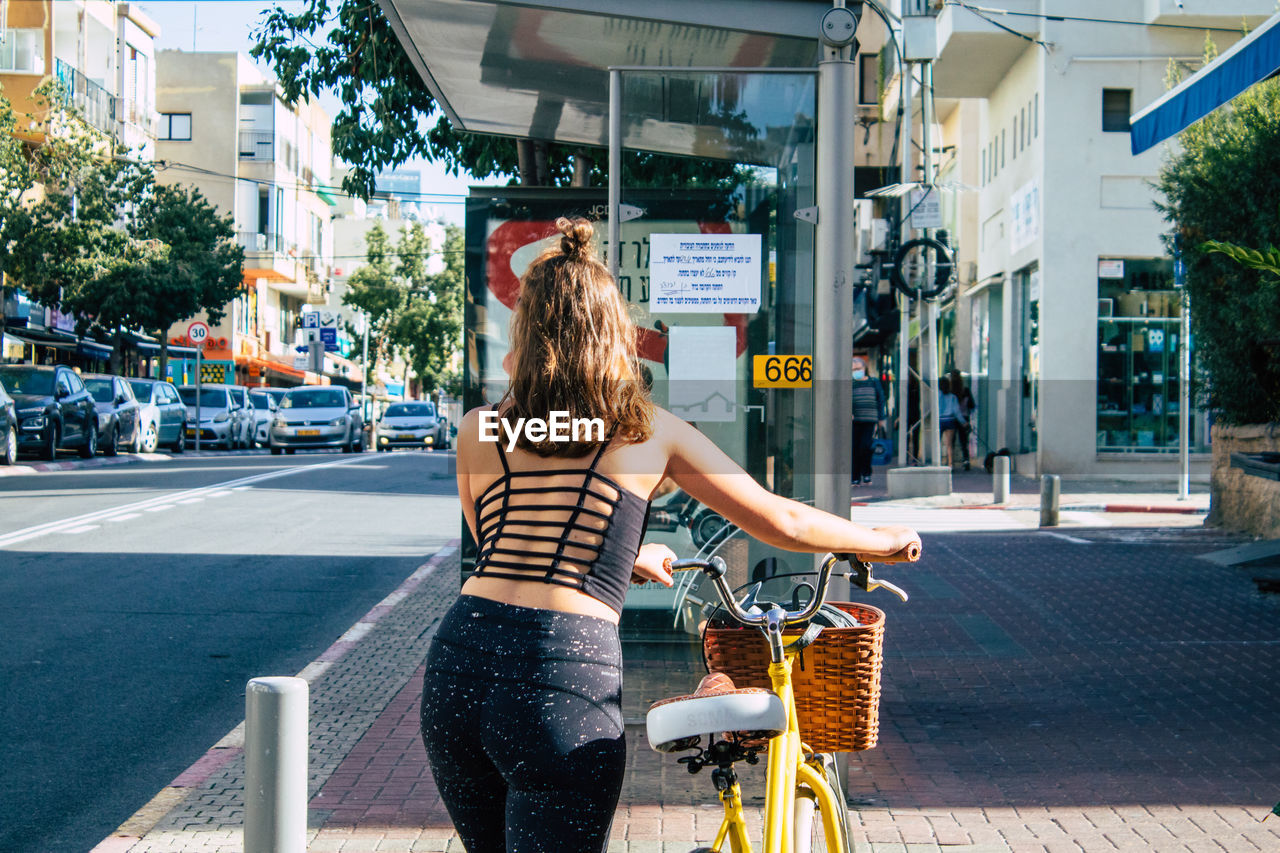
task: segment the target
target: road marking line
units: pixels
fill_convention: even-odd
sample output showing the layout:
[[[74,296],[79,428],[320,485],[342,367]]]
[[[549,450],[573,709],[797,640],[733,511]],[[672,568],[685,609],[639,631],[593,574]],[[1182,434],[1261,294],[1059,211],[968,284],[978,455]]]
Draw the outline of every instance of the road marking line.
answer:
[[[165,504],[163,505],[146,508],[145,512],[159,512],[173,509],[175,505],[171,504]]]
[[[114,516],[107,518],[106,521],[115,522],[122,522],[137,518],[142,515],[139,513],[128,513],[122,515]]]
[[[59,531],[69,534],[79,534],[98,529],[98,525],[84,525],[82,526],[75,527]]]
[[[1048,531],[1042,531],[1047,535],[1051,536],[1070,542],[1077,544],[1093,544],[1092,540],[1085,539],[1058,532]]]
[[[231,490],[221,490],[216,492],[211,493],[206,497],[215,498],[226,496],[232,494]]]
[[[52,533],[61,532],[92,522],[100,521],[124,512],[148,509],[162,504],[181,503],[186,499],[206,495],[212,492],[300,473],[373,461],[378,457],[361,455],[332,461],[270,471],[212,485],[159,496],[130,504],[96,511],[69,518],[37,525],[0,535],[0,548]]]
[[[188,505],[203,502],[204,498],[202,497],[194,497],[177,501],[178,504]]]

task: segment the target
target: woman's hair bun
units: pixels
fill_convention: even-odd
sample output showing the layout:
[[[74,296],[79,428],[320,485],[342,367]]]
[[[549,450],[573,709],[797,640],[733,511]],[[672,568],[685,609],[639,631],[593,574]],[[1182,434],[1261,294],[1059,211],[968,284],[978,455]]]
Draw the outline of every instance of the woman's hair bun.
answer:
[[[590,256],[594,232],[593,226],[587,219],[580,217],[559,217],[556,221],[556,227],[563,235],[560,242],[561,251],[566,256],[575,258],[585,256]]]

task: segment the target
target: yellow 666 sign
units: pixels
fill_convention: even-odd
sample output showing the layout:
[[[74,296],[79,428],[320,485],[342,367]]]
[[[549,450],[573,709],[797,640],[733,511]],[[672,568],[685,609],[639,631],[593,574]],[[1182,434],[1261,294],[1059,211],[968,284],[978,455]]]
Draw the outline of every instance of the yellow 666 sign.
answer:
[[[753,359],[753,387],[762,388],[812,388],[812,355],[755,355]]]

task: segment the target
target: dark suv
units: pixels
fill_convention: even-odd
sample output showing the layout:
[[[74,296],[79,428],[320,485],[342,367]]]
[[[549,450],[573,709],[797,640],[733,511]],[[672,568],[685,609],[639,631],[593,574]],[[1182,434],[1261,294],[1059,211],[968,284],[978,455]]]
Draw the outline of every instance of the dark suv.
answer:
[[[76,447],[83,458],[93,458],[97,444],[97,415],[93,399],[79,376],[69,366],[2,365],[0,369],[0,377],[16,405],[18,420],[18,442],[20,450],[35,451],[48,461],[55,458],[59,448]]]

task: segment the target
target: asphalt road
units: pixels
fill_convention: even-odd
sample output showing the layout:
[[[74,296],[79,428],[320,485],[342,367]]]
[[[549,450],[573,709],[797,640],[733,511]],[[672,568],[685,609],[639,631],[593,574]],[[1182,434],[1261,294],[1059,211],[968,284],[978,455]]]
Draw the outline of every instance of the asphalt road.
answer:
[[[451,454],[410,452],[394,454],[176,457],[171,461],[0,478],[0,694],[0,850],[14,853],[89,850],[243,719],[245,683],[255,676],[296,674],[416,569],[439,546],[458,535],[459,517]]]

